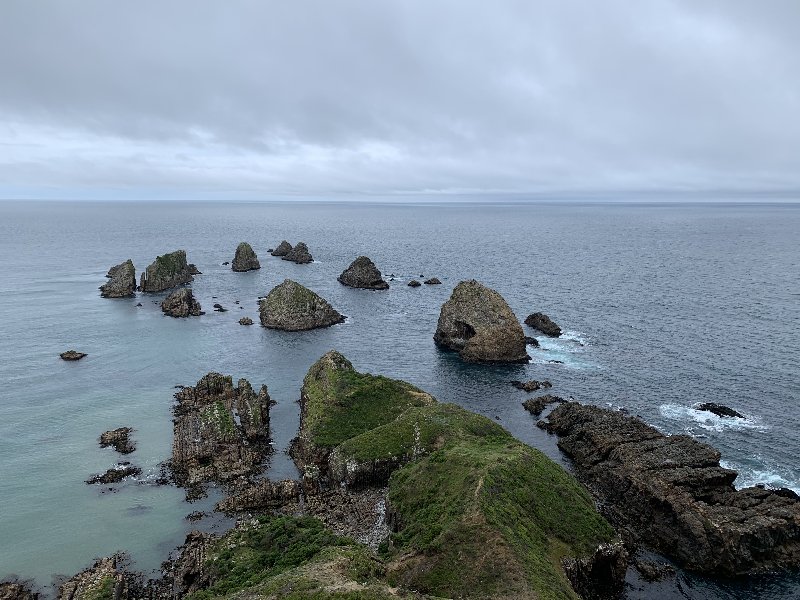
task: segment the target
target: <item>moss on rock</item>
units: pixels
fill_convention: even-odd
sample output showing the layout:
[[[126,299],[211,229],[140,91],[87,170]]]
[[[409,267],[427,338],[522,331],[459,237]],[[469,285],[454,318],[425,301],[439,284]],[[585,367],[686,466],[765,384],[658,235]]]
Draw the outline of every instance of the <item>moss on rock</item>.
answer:
[[[261,324],[265,327],[287,331],[301,331],[330,326],[344,321],[345,317],[339,313],[324,299],[316,293],[296,282],[288,279],[271,290],[267,296],[260,302],[259,311]]]

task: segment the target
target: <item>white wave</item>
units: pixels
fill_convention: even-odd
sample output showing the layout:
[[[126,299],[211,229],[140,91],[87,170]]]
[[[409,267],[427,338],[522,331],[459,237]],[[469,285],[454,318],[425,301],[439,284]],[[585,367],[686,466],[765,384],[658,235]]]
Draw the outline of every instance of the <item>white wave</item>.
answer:
[[[764,431],[770,428],[762,424],[759,417],[746,415],[745,418],[729,417],[720,417],[710,412],[698,410],[694,408],[675,404],[664,404],[659,406],[659,412],[664,418],[674,421],[681,421],[690,426],[685,429],[690,433],[692,427],[699,427],[705,430],[718,432],[726,430],[753,430]]]
[[[765,467],[757,468],[749,468],[732,461],[721,460],[720,463],[722,467],[734,470],[738,472],[738,476],[734,482],[735,489],[740,489],[754,486],[758,484],[765,485],[770,488],[789,488],[800,495],[800,482],[796,481],[790,481],[780,474]]]

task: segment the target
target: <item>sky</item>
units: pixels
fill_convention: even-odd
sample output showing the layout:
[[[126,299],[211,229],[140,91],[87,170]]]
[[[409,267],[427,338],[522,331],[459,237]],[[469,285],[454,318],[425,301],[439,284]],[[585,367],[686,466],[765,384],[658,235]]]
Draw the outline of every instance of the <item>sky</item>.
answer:
[[[798,0],[317,0],[170,0],[109,1],[105,0],[1,0],[0,5],[0,198],[183,199],[240,199],[494,196],[670,192],[794,192],[800,188],[800,8]]]

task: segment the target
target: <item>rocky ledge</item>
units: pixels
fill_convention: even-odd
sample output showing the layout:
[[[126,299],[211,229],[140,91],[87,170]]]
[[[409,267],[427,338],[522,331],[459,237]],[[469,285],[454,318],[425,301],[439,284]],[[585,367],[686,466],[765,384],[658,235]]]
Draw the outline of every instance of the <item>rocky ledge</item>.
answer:
[[[533,415],[538,417],[549,404],[558,404],[566,402],[564,399],[558,396],[548,394],[534,398],[529,398],[522,403],[525,410]]]
[[[462,359],[467,362],[488,363],[526,363],[531,359],[526,352],[525,336],[517,318],[501,295],[495,291],[474,280],[459,282],[448,301],[442,306],[434,339],[435,343],[440,347],[458,352]]]
[[[116,298],[131,297],[135,296],[136,286],[135,268],[131,259],[128,260],[120,264],[110,268],[107,275],[109,281],[100,287],[101,297],[112,298]]]
[[[543,427],[559,436],[558,445],[574,462],[578,473],[606,508],[608,517],[635,541],[641,541],[688,569],[708,574],[734,576],[800,566],[800,498],[790,490],[771,490],[758,487],[736,490],[732,484],[738,473],[720,466],[720,452],[686,435],[665,436],[640,420],[615,411],[570,402],[554,408]]]
[[[389,284],[383,280],[381,272],[376,266],[371,259],[365,256],[359,256],[337,278],[339,282],[349,287],[376,290],[385,290],[389,288]]]
[[[286,256],[292,249],[292,245],[288,241],[284,240],[274,249],[270,251],[271,256],[281,257]]]
[[[345,317],[338,312],[322,297],[302,285],[291,280],[287,279],[271,290],[267,296],[259,302],[260,321],[264,327],[288,331],[301,331],[330,326],[344,321]]]
[[[159,256],[140,276],[140,288],[142,292],[159,292],[191,282],[193,278],[188,264],[185,250],[177,250],[177,251]]]
[[[193,293],[191,288],[181,288],[171,293],[162,301],[161,306],[162,312],[169,316],[179,318],[183,318],[191,316],[199,316],[204,314],[198,301],[194,298]]]
[[[260,269],[261,267],[256,254],[248,242],[242,242],[236,247],[235,256],[231,264],[232,270],[236,272],[243,272]]]
[[[313,262],[313,258],[307,246],[304,242],[297,242],[299,243],[289,250],[286,254],[281,257],[284,260],[294,262],[298,264],[307,264]]]
[[[122,427],[116,429],[107,431],[102,433],[99,439],[100,447],[112,447],[118,452],[122,454],[129,454],[136,450],[136,444],[130,439],[130,435],[134,430],[129,427]]]
[[[552,337],[559,337],[562,333],[562,329],[545,314],[540,312],[529,315],[525,320],[525,324],[540,331],[546,335]]]
[[[269,439],[269,410],[271,402],[266,385],[256,395],[247,379],[240,379],[236,388],[231,377],[212,372],[202,377],[194,387],[184,387],[175,394],[177,404],[174,408],[174,435],[170,467],[175,481],[179,486],[190,487],[206,482],[227,482],[235,478],[255,474],[270,452]]]

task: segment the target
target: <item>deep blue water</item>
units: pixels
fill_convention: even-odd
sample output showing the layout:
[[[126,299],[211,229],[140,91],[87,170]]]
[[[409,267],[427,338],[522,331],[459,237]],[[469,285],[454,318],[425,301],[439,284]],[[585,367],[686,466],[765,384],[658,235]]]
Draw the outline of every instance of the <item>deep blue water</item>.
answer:
[[[52,575],[76,573],[95,557],[126,549],[141,569],[154,570],[193,526],[182,518],[191,511],[207,509],[214,500],[188,505],[179,490],[149,484],[170,452],[172,395],[176,384],[192,384],[210,369],[266,384],[277,403],[272,412],[273,455],[269,475],[280,478],[296,474],[284,450],[297,431],[299,387],[307,368],[331,347],[343,352],[358,369],[405,379],[445,400],[494,418],[521,439],[563,462],[552,438],[536,428],[520,402],[529,396],[510,387],[510,379],[550,379],[556,394],[599,405],[624,406],[667,433],[688,432],[718,447],[727,466],[740,470],[739,486],[762,482],[800,489],[800,432],[798,366],[800,362],[800,204],[476,204],[398,205],[349,203],[0,203],[0,577],[14,572],[48,584]],[[533,311],[545,311],[567,331],[558,341],[542,337],[529,366],[488,367],[462,364],[456,356],[438,351],[432,341],[439,309],[459,280],[475,278],[501,293],[521,319]],[[132,257],[138,273],[159,254],[183,247],[202,272],[192,286],[207,315],[182,321],[161,315],[160,295],[118,300],[101,299],[97,290],[110,266]],[[313,332],[287,333],[237,325],[245,314],[258,322],[256,299],[288,276],[320,293],[349,318],[345,324]],[[800,595],[798,576],[771,576],[743,582],[715,582],[683,575],[658,589],[659,598],[788,598]],[[82,481],[116,462],[115,453],[96,444],[102,430],[133,425],[139,449],[129,459],[146,469],[142,481],[105,494]],[[397,278],[387,293],[341,287],[335,277],[360,253]],[[317,262],[297,266],[267,255],[281,239],[307,242]],[[239,241],[250,241],[262,261],[262,270],[241,275],[225,267]],[[691,409],[702,401],[723,402],[748,416],[733,424]],[[90,354],[77,364],[59,361],[58,353],[72,347]],[[444,284],[411,289],[406,281],[436,275]],[[653,588],[637,591],[635,583],[629,597],[653,597]],[[211,312],[213,302],[223,303],[228,313]]]

